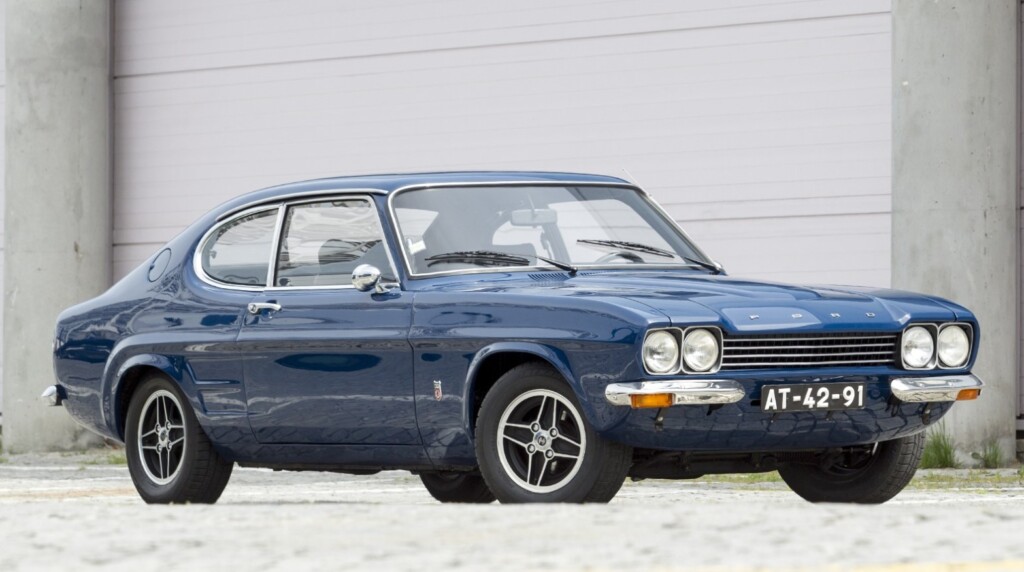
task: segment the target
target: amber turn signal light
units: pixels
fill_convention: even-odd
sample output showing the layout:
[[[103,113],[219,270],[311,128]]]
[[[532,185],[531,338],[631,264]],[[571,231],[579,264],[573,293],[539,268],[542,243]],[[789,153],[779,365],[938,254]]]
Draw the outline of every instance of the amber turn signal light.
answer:
[[[656,393],[652,394],[641,394],[630,396],[632,408],[665,408],[673,405],[673,398],[672,394],[666,393]]]
[[[980,395],[981,390],[976,388],[972,389],[964,389],[960,391],[957,396],[957,401],[972,400],[977,399]]]

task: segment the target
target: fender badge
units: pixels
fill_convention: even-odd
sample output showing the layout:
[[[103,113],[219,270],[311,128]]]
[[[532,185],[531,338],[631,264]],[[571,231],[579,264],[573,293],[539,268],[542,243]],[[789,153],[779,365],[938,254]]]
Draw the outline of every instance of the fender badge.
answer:
[[[442,384],[441,380],[433,380],[434,394],[434,398],[438,401],[442,400],[443,395],[442,390]]]
[[[803,317],[804,316],[800,313],[795,313],[790,316],[794,319],[799,319]]]
[[[869,318],[873,318],[876,317],[876,314],[871,312],[867,312],[865,315]]]
[[[839,318],[842,316],[838,313],[832,313],[829,315],[833,318]]]
[[[751,314],[749,317],[750,320],[756,320],[760,318],[760,316],[756,314]]]

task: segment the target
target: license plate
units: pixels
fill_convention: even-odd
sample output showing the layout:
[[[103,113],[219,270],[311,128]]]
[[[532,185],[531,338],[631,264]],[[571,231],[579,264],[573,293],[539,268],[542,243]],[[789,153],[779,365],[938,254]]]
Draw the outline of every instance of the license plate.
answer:
[[[766,412],[844,410],[864,408],[865,383],[837,383],[782,385],[766,385],[761,388],[761,411]]]

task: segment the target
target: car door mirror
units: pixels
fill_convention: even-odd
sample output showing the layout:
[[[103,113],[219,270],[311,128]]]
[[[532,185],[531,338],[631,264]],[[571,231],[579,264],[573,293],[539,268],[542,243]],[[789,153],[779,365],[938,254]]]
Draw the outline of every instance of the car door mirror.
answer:
[[[369,264],[361,264],[354,269],[352,275],[352,284],[357,290],[365,292],[372,290],[376,293],[382,294],[388,292],[388,289],[381,284],[381,271],[376,267]]]

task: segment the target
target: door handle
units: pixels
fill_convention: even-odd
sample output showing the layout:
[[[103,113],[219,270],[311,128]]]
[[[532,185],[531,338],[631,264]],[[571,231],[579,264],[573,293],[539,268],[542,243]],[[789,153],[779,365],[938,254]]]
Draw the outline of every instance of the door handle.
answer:
[[[248,303],[248,313],[256,315],[265,310],[273,312],[280,311],[282,307],[280,304],[271,302],[255,303]]]

